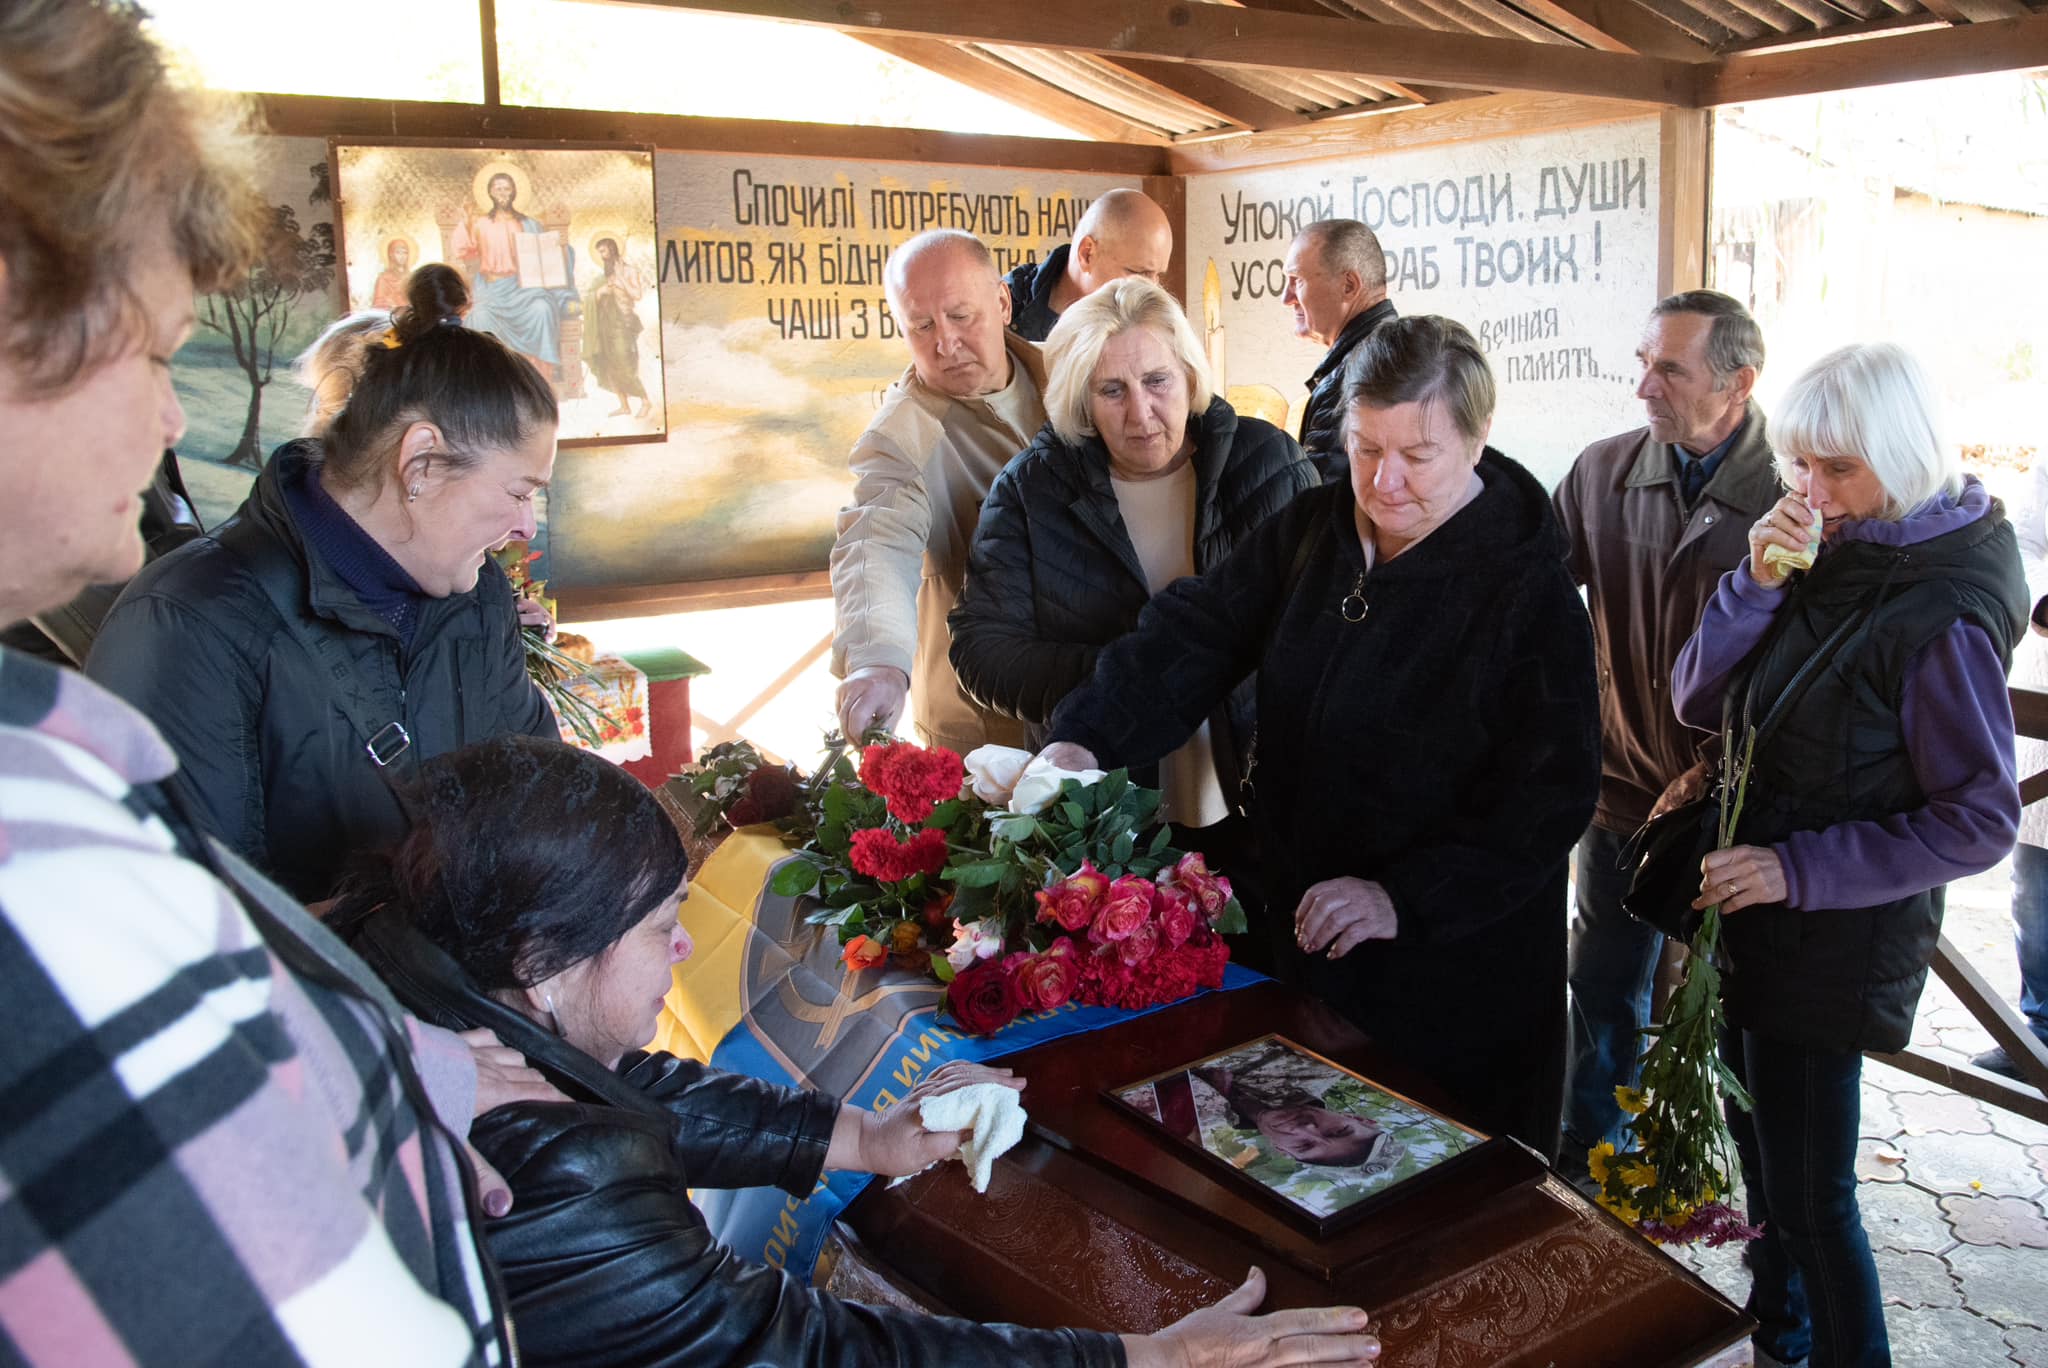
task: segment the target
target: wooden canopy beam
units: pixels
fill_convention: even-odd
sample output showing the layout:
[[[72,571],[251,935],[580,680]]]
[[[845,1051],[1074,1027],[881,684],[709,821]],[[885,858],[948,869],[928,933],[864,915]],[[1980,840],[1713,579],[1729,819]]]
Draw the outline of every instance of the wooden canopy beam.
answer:
[[[1097,0],[1034,0],[1028,5],[967,5],[947,0],[774,0],[636,0],[643,4],[813,24],[848,32],[1089,52],[1108,57],[1342,73],[1370,80],[1412,81],[1498,91],[1541,90],[1688,107],[1694,100],[1696,68],[1666,59],[1329,18],[1185,2],[1106,7]]]
[[[1247,89],[1210,70],[1193,64],[1165,62],[1146,58],[1109,59],[1108,64],[1140,80],[1147,81],[1170,94],[1203,107],[1225,121],[1253,131],[1297,126],[1310,121],[1308,116]]]
[[[898,128],[516,106],[498,106],[311,96],[261,95],[254,97],[264,129],[280,136],[334,137],[347,141],[563,142],[648,144],[660,150],[740,155],[763,154],[876,161],[1012,167],[1144,177],[1169,173],[1166,146]]]
[[[2019,70],[2048,64],[2048,12],[2028,16],[1777,53],[1763,52],[1734,56],[1701,72],[1699,104],[1708,106],[1955,76]]]
[[[850,35],[875,49],[988,94],[1076,132],[1101,141],[1163,145],[1170,140],[1159,130],[1131,121],[1111,110],[1054,86],[1012,66],[946,41],[855,33]]]

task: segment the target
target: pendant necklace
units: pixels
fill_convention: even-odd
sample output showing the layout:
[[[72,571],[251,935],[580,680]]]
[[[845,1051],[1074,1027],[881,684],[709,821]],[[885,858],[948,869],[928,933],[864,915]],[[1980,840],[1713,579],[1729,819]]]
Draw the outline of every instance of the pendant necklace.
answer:
[[[1350,593],[1340,602],[1340,614],[1346,622],[1355,623],[1362,621],[1366,615],[1368,606],[1364,596],[1366,572],[1360,571]]]

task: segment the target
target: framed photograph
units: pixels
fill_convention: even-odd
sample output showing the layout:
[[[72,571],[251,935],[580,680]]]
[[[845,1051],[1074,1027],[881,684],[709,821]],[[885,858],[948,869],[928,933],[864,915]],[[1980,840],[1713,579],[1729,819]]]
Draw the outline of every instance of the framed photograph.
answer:
[[[1489,1138],[1280,1036],[1270,1034],[1137,1082],[1104,1090],[1111,1100],[1197,1155],[1197,1159],[1321,1236],[1342,1227],[1398,1193],[1433,1178],[1489,1142]]]
[[[472,300],[465,325],[491,333],[528,358],[552,385],[562,410],[558,438],[564,445],[662,440],[667,428],[658,279],[653,153],[646,148],[381,145],[335,143],[332,147],[344,310],[390,309],[403,303],[406,277],[428,262],[444,262],[464,274]]]

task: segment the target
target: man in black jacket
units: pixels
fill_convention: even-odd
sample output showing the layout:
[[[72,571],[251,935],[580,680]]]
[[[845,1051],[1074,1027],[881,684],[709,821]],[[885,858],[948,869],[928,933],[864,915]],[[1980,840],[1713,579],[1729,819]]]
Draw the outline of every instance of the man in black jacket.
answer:
[[[1300,444],[1327,483],[1346,483],[1350,477],[1343,439],[1341,394],[1345,358],[1383,322],[1397,314],[1387,297],[1385,259],[1378,239],[1364,223],[1350,219],[1332,219],[1316,222],[1298,234],[1284,261],[1286,283],[1281,299],[1293,312],[1295,335],[1319,342],[1329,350],[1306,384],[1311,391],[1300,427]]]
[[[1065,309],[1110,281],[1136,275],[1163,285],[1172,254],[1173,229],[1162,207],[1137,190],[1115,189],[1094,200],[1080,221],[1073,242],[1055,249],[1042,262],[1021,264],[1004,277],[1012,299],[1011,329],[1030,341],[1043,342]]]

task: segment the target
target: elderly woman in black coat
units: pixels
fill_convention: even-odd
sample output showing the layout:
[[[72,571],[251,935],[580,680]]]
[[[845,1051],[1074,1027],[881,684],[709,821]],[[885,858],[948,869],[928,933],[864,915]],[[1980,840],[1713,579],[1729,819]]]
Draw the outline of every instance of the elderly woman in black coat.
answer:
[[[1256,670],[1260,721],[1257,817],[1272,914],[1292,913],[1298,979],[1435,1082],[1463,1117],[1556,1155],[1561,1098],[1565,999],[1565,870],[1568,854],[1591,814],[1598,785],[1597,693],[1588,616],[1564,568],[1561,537],[1541,484],[1487,444],[1496,391],[1484,356],[1463,326],[1430,316],[1385,322],[1346,363],[1348,487],[1328,485],[1296,500],[1201,577],[1175,583],[1147,606],[1135,631],[1104,651],[1089,682],[1069,695],[1051,720],[1049,758],[1065,766],[1144,764],[1180,745],[1223,696]]]
[[[1214,391],[1207,361],[1179,305],[1157,285],[1131,277],[1098,290],[1064,312],[1046,341],[1048,424],[992,484],[973,539],[964,591],[950,617],[952,662],[965,690],[985,706],[1041,726],[1065,696],[1089,676],[1100,649],[1132,629],[1149,597],[1176,579],[1213,568],[1251,530],[1317,481],[1294,439],[1264,421],[1241,417]],[[1186,828],[1208,828],[1225,819],[1236,794],[1242,749],[1251,741],[1251,689],[1244,688],[1175,750],[1149,760],[1139,779],[1162,788],[1166,817]],[[1213,858],[1217,842],[1201,838]]]
[[[1230,1296],[1149,1337],[981,1324],[843,1302],[716,1244],[688,1190],[769,1185],[808,1195],[825,1167],[905,1175],[952,1154],[962,1136],[922,1130],[915,1101],[973,1082],[1014,1081],[1007,1072],[951,1063],[884,1115],[844,1105],[830,1095],[786,1089],[638,1047],[652,1037],[674,965],[691,951],[677,918],[688,862],[678,835],[650,791],[606,761],[556,742],[507,735],[427,762],[414,793],[415,826],[394,851],[355,876],[330,918],[413,1012],[453,1028],[489,1027],[532,1062],[569,1100],[502,1105],[475,1122],[471,1141],[511,1185],[514,1207],[483,1231],[504,1283],[527,1364],[856,1365],[1185,1365],[1372,1361],[1379,1351],[1361,1310],[1331,1308],[1249,1316],[1265,1293],[1257,1270]]]

